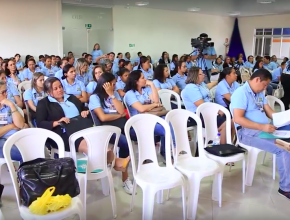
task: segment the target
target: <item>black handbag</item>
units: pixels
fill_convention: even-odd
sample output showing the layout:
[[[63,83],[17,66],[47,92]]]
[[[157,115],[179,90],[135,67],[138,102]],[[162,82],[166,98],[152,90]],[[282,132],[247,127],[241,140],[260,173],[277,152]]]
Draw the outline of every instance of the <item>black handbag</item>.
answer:
[[[22,163],[19,168],[17,172],[18,179],[20,187],[20,195],[23,206],[28,206],[39,197],[41,197],[47,188],[54,186],[56,188],[53,196],[60,195],[64,195],[68,194],[72,197],[77,196],[80,192],[79,184],[76,178],[76,169],[75,164],[72,158],[47,159],[39,158],[34,160]]]
[[[205,150],[211,154],[218,156],[223,157],[229,156],[241,153],[245,153],[245,150],[242,149],[233,145],[229,144],[223,144],[219,145],[211,145],[205,148]]]
[[[89,128],[93,127],[93,122],[90,116],[83,118],[82,116],[78,116],[70,119],[70,123],[67,124],[63,122],[60,123],[60,126],[65,129],[66,132],[68,136],[69,136],[76,132]]]

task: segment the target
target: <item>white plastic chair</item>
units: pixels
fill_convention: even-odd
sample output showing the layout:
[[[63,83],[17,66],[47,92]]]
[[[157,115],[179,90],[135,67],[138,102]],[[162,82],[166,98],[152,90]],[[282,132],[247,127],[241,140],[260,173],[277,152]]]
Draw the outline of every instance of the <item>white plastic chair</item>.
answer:
[[[215,95],[217,87],[218,86],[214,86],[214,87],[210,89],[210,95],[214,103],[215,99]]]
[[[174,132],[176,144],[176,151],[174,159],[174,167],[187,177],[189,186],[188,202],[187,211],[187,219],[196,219],[197,210],[199,193],[200,189],[200,180],[207,176],[216,175],[218,180],[218,195],[213,195],[213,198],[218,198],[220,208],[222,204],[222,170],[218,163],[211,159],[207,158],[203,150],[199,149],[199,157],[192,157],[192,153],[187,137],[186,133],[187,129],[187,121],[189,117],[195,120],[197,124],[197,131],[198,145],[203,146],[202,124],[200,118],[195,114],[189,111],[181,109],[176,109],[169,112],[166,116],[165,120],[172,125]]]
[[[30,113],[30,109],[27,102],[23,102],[25,103],[25,106],[27,114],[28,124],[30,127],[30,128],[34,128],[35,127],[32,122]]]
[[[186,220],[186,208],[185,185],[184,176],[173,167],[171,159],[170,142],[171,139],[170,128],[167,122],[160,117],[148,114],[138,114],[128,120],[125,126],[125,132],[129,148],[131,158],[133,175],[134,177],[134,186],[131,204],[131,212],[133,208],[136,189],[136,185],[139,185],[143,191],[143,207],[142,220],[153,220],[154,198],[157,191],[159,196],[163,195],[159,191],[176,187],[181,185],[182,189],[183,219]],[[166,165],[166,167],[160,167],[157,160],[153,133],[156,123],[158,123],[164,128],[165,132]],[[130,135],[130,130],[132,126],[137,136],[138,142],[139,157],[137,170],[136,171],[135,156]],[[151,163],[144,164],[145,160],[150,160]]]
[[[58,220],[66,218],[76,214],[80,215],[80,219],[85,219],[86,217],[84,214],[83,205],[79,197],[72,198],[72,202],[71,206],[61,211],[53,213],[48,214],[43,216],[37,215],[32,214],[29,209],[21,204],[21,200],[19,192],[20,191],[14,166],[11,160],[10,152],[13,145],[17,146],[21,154],[23,161],[24,162],[36,159],[37,158],[45,158],[45,143],[47,138],[51,138],[57,143],[59,150],[59,157],[64,158],[64,144],[62,138],[54,132],[45,129],[37,128],[31,128],[18,131],[7,139],[4,145],[3,150],[4,155],[9,171],[12,181],[21,218],[25,220]]]
[[[87,158],[83,159],[87,161],[86,174],[77,173],[80,181],[81,193],[80,195],[82,199],[84,205],[84,209],[86,212],[86,204],[87,180],[104,180],[108,179],[109,190],[111,198],[112,207],[114,219],[117,215],[116,200],[113,179],[111,171],[114,166],[115,160],[113,161],[111,166],[108,168],[107,161],[107,153],[110,140],[113,134],[116,134],[116,137],[113,149],[114,155],[116,155],[116,151],[121,132],[120,128],[112,126],[98,126],[82,130],[73,134],[69,137],[69,141],[71,156],[74,160],[77,168],[77,159],[75,149],[75,141],[79,138],[83,137],[87,144],[88,150]],[[106,182],[102,181],[103,191]],[[103,170],[97,173],[92,172],[95,170]]]
[[[171,109],[172,111],[171,102],[171,97],[174,96],[177,103],[177,108],[180,109],[181,109],[181,100],[179,95],[175,92],[171,90],[167,89],[162,89],[158,91],[159,98],[161,99],[162,104],[166,110],[170,111]]]
[[[197,109],[196,114],[200,117],[202,113],[202,115],[204,120],[205,128],[205,147],[207,147],[209,141],[213,141],[216,137],[218,132],[216,118],[219,111],[223,112],[225,114],[226,118],[226,143],[228,144],[232,144],[231,135],[231,116],[229,111],[224,107],[215,103],[213,103],[208,102],[200,105]],[[219,164],[223,166],[223,171],[224,169],[224,165],[228,163],[233,162],[242,161],[243,165],[242,178],[242,191],[244,194],[245,190],[245,157],[244,153],[240,153],[235,155],[224,157],[214,156],[216,155],[211,154],[206,151],[200,146],[199,147],[203,150],[207,157],[216,161],[220,163]],[[218,184],[214,184],[215,187]]]
[[[1,208],[0,210],[0,220],[5,220],[5,219],[2,213]]]
[[[253,147],[244,144],[240,142],[236,126],[235,128],[237,140],[236,145],[244,148],[248,151],[247,162],[246,176],[246,180],[245,184],[248,186],[252,186],[253,182],[256,165],[258,156],[260,152],[263,152],[263,150]],[[273,179],[275,179],[276,171],[276,156],[277,155],[273,154]],[[234,116],[232,112],[233,118],[234,120]],[[230,108],[231,110],[231,105]]]
[[[31,88],[31,81],[25,81],[21,82],[18,86],[18,89],[20,93],[21,95],[22,93],[22,89],[23,87],[25,91]]]
[[[125,106],[128,111],[129,116],[131,119],[131,116],[128,106],[126,102],[126,93],[123,100],[123,102]]]

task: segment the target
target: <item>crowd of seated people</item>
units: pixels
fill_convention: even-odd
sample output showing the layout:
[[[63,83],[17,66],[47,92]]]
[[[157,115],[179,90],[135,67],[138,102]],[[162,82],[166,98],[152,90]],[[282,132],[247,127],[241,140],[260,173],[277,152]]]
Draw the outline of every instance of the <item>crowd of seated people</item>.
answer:
[[[114,52],[104,54],[99,44],[95,44],[91,54],[83,53],[81,58],[76,59],[71,51],[66,57],[40,55],[37,63],[32,56],[28,55],[22,63],[20,54],[16,54],[13,58],[5,59],[0,58],[0,112],[8,115],[7,123],[0,126],[0,157],[3,157],[3,145],[7,137],[21,129],[26,128],[27,113],[24,120],[17,108],[24,109],[26,104],[29,110],[30,116],[34,126],[50,130],[61,136],[65,144],[65,150],[69,151],[68,134],[61,125],[62,123],[69,124],[71,119],[76,117],[89,118],[96,126],[105,125],[113,125],[121,128],[122,132],[118,145],[120,158],[116,158],[115,169],[122,172],[123,187],[126,193],[133,194],[133,186],[128,174],[127,167],[130,160],[127,140],[124,134],[124,128],[127,118],[143,113],[150,113],[154,108],[163,107],[157,92],[162,89],[173,91],[182,98],[184,104],[183,108],[196,113],[197,107],[206,102],[214,102],[229,109],[229,104],[233,103],[234,118],[231,125],[233,140],[235,132],[234,122],[246,128],[246,120],[253,120],[247,116],[249,109],[233,100],[237,91],[247,90],[259,93],[267,88],[267,94],[272,94],[280,82],[284,86],[285,95],[283,99],[286,109],[289,109],[290,99],[289,83],[290,79],[290,66],[287,58],[279,65],[276,56],[256,57],[255,62],[253,56],[248,56],[245,63],[242,53],[235,57],[226,57],[220,56],[212,60],[213,68],[211,72],[219,73],[218,81],[205,84],[205,75],[201,68],[197,67],[193,57],[185,54],[179,58],[177,54],[173,55],[171,61],[167,52],[163,52],[156,66],[150,56],[143,56],[142,52],[138,52],[136,59],[132,59],[130,53],[118,53],[116,59]],[[221,111],[217,116],[217,127],[221,135],[221,144],[226,143],[225,115]],[[153,134],[160,139],[161,145],[160,155],[165,159],[165,130],[157,123]],[[241,67],[249,69],[252,73],[250,81],[242,84],[238,82],[238,72]],[[75,142],[76,151],[84,154],[88,153],[86,141],[81,137]],[[23,93],[16,88],[23,81],[30,81],[32,87]],[[22,161],[17,148],[13,148],[12,159]],[[269,110],[264,97],[263,102],[267,115],[270,119],[273,110]],[[112,151],[108,151],[108,163],[112,162],[115,156]],[[52,140],[48,140],[49,147],[58,148]],[[132,139],[136,139],[135,131],[131,129],[130,134]],[[287,187],[281,186],[281,193],[290,191]],[[215,87],[215,94],[213,98],[210,90]],[[241,130],[238,135],[250,135]],[[253,89],[254,84],[260,86],[258,90]],[[248,129],[256,129],[254,125],[250,125]],[[243,107],[245,112],[235,110]],[[273,131],[268,126],[264,131]],[[114,143],[115,136],[109,142]],[[280,175],[284,177],[285,173],[281,171]],[[267,123],[261,120],[256,123]],[[92,121],[91,114],[96,120]],[[279,164],[280,168],[283,169],[283,165]],[[173,131],[173,144],[175,144]],[[176,104],[171,107],[176,108]],[[285,185],[289,183],[285,180]],[[201,118],[204,127],[202,115]]]

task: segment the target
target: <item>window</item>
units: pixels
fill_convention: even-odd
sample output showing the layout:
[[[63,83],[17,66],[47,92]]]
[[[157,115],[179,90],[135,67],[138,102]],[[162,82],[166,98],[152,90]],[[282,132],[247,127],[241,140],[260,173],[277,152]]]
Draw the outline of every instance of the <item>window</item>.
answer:
[[[290,49],[290,28],[258,28],[255,30],[254,39],[254,44],[253,51],[255,56],[269,56],[276,55],[278,59],[279,58],[289,57]]]

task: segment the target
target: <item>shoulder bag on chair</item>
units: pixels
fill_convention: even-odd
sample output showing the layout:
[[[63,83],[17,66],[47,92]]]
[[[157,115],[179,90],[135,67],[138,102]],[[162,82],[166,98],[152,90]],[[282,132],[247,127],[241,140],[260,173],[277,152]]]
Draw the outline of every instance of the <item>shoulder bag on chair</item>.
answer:
[[[161,106],[162,107],[156,107],[149,111],[150,112],[145,112],[148,114],[152,114],[158,116],[165,116],[169,111],[165,109],[165,108]]]
[[[211,145],[205,148],[205,150],[211,154],[218,156],[223,157],[234,155],[240,153],[244,153],[246,152],[242,149],[233,145],[229,144],[223,144],[219,145]]]
[[[279,83],[276,90],[274,92],[274,96],[279,99],[282,99],[280,98],[284,97],[284,90],[282,85],[280,81]]]
[[[82,130],[85,129],[89,128],[93,126],[93,122],[91,118],[92,117],[83,118],[82,116],[78,116],[70,119],[70,123],[67,124],[63,122],[60,123],[60,126],[65,129],[66,132],[68,136],[69,136],[74,133]]]
[[[17,172],[18,179],[20,187],[20,194],[23,206],[28,206],[39,197],[41,197],[47,188],[54,186],[55,188],[54,196],[59,195],[64,195],[68,194],[72,197],[77,196],[80,192],[79,184],[75,174],[76,168],[74,162],[72,158],[47,159],[39,158],[34,160],[22,163],[19,168]]]

